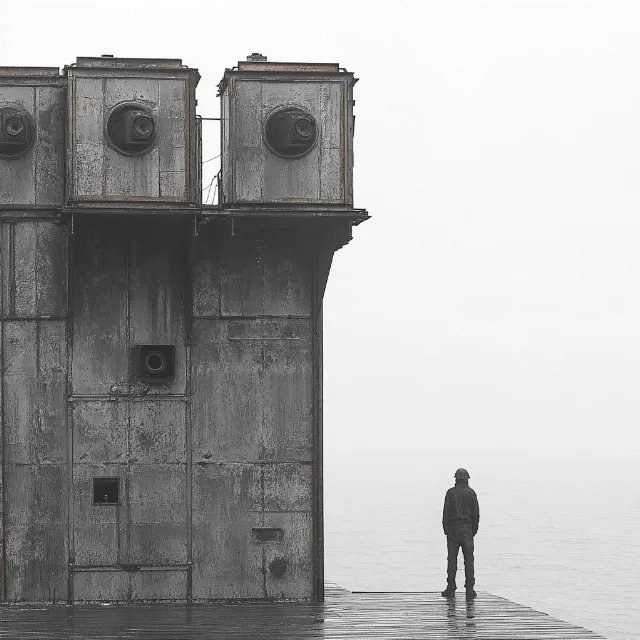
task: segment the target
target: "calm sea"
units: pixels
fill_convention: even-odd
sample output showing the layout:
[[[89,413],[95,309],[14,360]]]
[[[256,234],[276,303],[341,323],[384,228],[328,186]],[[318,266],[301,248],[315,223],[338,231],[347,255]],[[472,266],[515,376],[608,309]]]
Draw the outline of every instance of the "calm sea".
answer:
[[[446,541],[440,524],[445,490],[453,484],[453,473],[458,466],[465,466],[471,474],[470,484],[478,493],[481,515],[479,532],[476,538],[476,590],[487,591],[592,630],[612,640],[640,640],[640,499],[637,482],[640,459],[598,460],[512,458],[432,458],[392,455],[357,456],[327,452],[325,456],[325,578],[351,590],[390,591],[436,591],[446,586]],[[463,566],[460,554],[458,584],[463,584]]]

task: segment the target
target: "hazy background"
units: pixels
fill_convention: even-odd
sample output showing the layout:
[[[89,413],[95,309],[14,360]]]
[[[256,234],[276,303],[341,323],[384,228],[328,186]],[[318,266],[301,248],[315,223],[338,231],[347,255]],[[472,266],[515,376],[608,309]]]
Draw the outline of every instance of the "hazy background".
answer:
[[[199,114],[211,117],[219,115],[216,86],[224,71],[255,50],[274,60],[336,61],[362,78],[356,87],[356,206],[367,207],[374,219],[355,229],[355,241],[337,254],[326,294],[326,450],[450,451],[454,437],[464,450],[614,455],[634,453],[638,446],[640,366],[640,9],[638,2],[539,0],[360,3],[337,0],[305,4],[297,0],[225,2],[37,2],[25,0],[0,19],[0,65],[66,65],[85,55],[178,57],[200,69]],[[205,159],[218,154],[218,123],[207,123]],[[219,159],[205,164],[209,176],[217,172]]]
[[[254,2],[37,2],[25,0],[0,13],[0,65],[63,65],[85,55],[180,57],[203,74],[198,94],[200,116],[219,116],[216,85],[225,70],[255,51],[273,60],[338,62],[361,78],[356,87],[355,206],[366,207],[374,218],[354,230],[354,241],[336,254],[325,300],[325,424],[328,576],[353,588],[442,588],[444,543],[439,527],[441,501],[456,466],[467,466],[484,505],[483,587],[535,606],[579,599],[568,566],[599,567],[602,591],[595,601],[583,601],[583,624],[610,615],[611,591],[638,577],[640,561],[637,539],[639,503],[633,470],[638,467],[640,410],[640,8],[638,2],[552,0],[371,2]],[[370,569],[371,545],[392,541],[399,563],[385,555],[380,573]],[[542,564],[516,555],[551,540],[562,542]],[[218,124],[206,123],[205,160],[218,154]],[[588,532],[591,542],[570,557],[561,546]],[[508,542],[516,559],[504,566],[498,551]],[[546,590],[544,579],[556,589],[548,602],[535,599]],[[209,179],[219,168],[219,159],[205,164]],[[531,529],[532,516],[550,529]],[[569,460],[566,465],[544,461],[550,456]],[[528,547],[517,536],[526,528]]]

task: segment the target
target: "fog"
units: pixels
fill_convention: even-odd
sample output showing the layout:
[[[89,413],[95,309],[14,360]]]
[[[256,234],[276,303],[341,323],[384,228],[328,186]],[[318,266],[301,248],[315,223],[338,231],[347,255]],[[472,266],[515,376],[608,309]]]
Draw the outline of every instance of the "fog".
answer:
[[[367,208],[373,218],[354,229],[354,240],[336,255],[325,298],[325,443],[326,451],[543,453],[557,455],[625,455],[637,453],[640,373],[640,181],[639,7],[636,3],[551,1],[346,3],[255,2],[41,3],[26,0],[0,20],[0,65],[62,66],[74,62],[76,56],[110,54],[133,57],[177,57],[200,70],[199,114],[217,117],[216,85],[225,70],[255,51],[275,61],[334,61],[356,73],[355,205]],[[205,160],[218,154],[217,123],[206,123]],[[210,177],[218,170],[216,159],[205,166]]]

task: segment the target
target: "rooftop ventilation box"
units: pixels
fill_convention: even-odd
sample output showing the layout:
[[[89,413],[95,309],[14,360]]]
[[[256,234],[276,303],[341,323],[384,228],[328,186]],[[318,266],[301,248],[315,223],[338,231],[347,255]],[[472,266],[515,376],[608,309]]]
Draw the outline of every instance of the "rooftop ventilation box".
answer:
[[[340,69],[337,64],[273,63],[251,56],[246,62],[239,62],[237,67],[226,72],[219,86],[222,120],[222,148],[221,203],[224,207],[231,205],[271,206],[275,205],[298,206],[312,205],[353,207],[353,86],[356,81],[353,74]]]
[[[65,84],[58,68],[0,67],[0,208],[38,208],[43,209],[60,207],[63,203],[64,191],[64,164]]]
[[[183,66],[181,60],[161,59],[129,59],[104,56],[99,58],[78,58],[76,64],[67,68],[68,92],[67,170],[68,174],[67,197],[69,206],[95,208],[120,206],[128,208],[197,205],[200,201],[200,144],[196,116],[195,89],[199,79],[198,71]]]

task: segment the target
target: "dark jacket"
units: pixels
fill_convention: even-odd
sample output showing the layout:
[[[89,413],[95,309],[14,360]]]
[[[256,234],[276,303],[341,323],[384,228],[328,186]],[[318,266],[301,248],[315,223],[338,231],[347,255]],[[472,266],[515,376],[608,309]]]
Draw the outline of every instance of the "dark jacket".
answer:
[[[477,496],[474,490],[465,483],[460,481],[456,486],[449,489],[446,493],[443,512],[443,527],[445,534],[448,534],[449,525],[455,521],[469,523],[472,525],[472,531],[474,536],[477,532],[479,523],[479,508]]]

